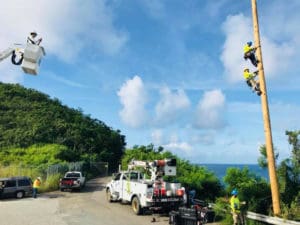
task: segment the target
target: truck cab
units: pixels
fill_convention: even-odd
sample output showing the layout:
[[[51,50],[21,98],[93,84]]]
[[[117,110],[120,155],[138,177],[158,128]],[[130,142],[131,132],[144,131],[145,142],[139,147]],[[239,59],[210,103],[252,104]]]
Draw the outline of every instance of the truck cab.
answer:
[[[143,179],[143,175],[141,172],[137,171],[132,171],[128,172],[120,172],[114,175],[112,180],[109,185],[111,190],[114,190],[111,194],[112,199],[110,200],[121,200],[121,199],[130,201],[129,200],[131,199],[132,190],[131,190],[132,182],[141,182]]]

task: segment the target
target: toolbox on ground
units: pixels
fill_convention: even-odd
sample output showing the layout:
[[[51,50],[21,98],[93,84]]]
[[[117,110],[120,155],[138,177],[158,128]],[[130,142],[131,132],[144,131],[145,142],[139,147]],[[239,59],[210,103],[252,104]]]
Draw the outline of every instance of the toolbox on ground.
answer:
[[[202,225],[206,223],[207,222],[206,215],[206,211],[201,209],[202,208],[192,208],[180,207],[178,211],[171,211],[169,215],[169,224],[174,225]]]

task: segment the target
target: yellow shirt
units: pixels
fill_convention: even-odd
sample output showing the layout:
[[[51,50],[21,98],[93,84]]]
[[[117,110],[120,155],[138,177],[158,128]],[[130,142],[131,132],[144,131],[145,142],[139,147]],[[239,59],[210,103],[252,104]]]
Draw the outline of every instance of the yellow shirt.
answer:
[[[232,196],[230,200],[230,205],[232,213],[233,212],[239,213],[240,211],[240,202],[238,198],[239,197]]]
[[[33,188],[39,188],[41,184],[40,180],[36,179],[33,184]]]
[[[252,73],[244,71],[244,75],[243,73],[245,79],[248,80],[253,78],[254,77]]]
[[[245,54],[253,50],[254,50],[254,48],[250,46],[248,46],[247,43],[244,47],[244,54]]]

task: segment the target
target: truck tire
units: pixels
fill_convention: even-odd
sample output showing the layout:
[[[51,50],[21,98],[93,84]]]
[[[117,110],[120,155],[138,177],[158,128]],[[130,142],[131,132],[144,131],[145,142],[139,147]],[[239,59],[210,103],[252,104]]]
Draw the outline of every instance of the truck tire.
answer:
[[[24,196],[24,192],[22,191],[18,191],[15,193],[15,197],[19,199],[23,198]]]
[[[141,215],[142,213],[142,208],[140,204],[140,203],[139,199],[136,195],[132,200],[131,204],[133,212],[137,215]]]
[[[108,202],[112,202],[112,197],[110,189],[108,188],[106,191],[106,198]]]

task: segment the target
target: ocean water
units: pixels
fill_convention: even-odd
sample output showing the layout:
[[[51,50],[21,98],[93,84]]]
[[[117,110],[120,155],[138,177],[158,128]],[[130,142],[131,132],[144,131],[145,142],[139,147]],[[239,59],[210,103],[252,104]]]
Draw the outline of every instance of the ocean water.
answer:
[[[263,169],[256,164],[198,164],[201,166],[205,167],[210,171],[211,171],[218,177],[221,182],[223,182],[223,178],[226,174],[226,169],[232,167],[242,169],[245,167],[248,167],[249,171],[261,177],[266,179],[269,183],[269,179],[268,170],[267,168]]]

